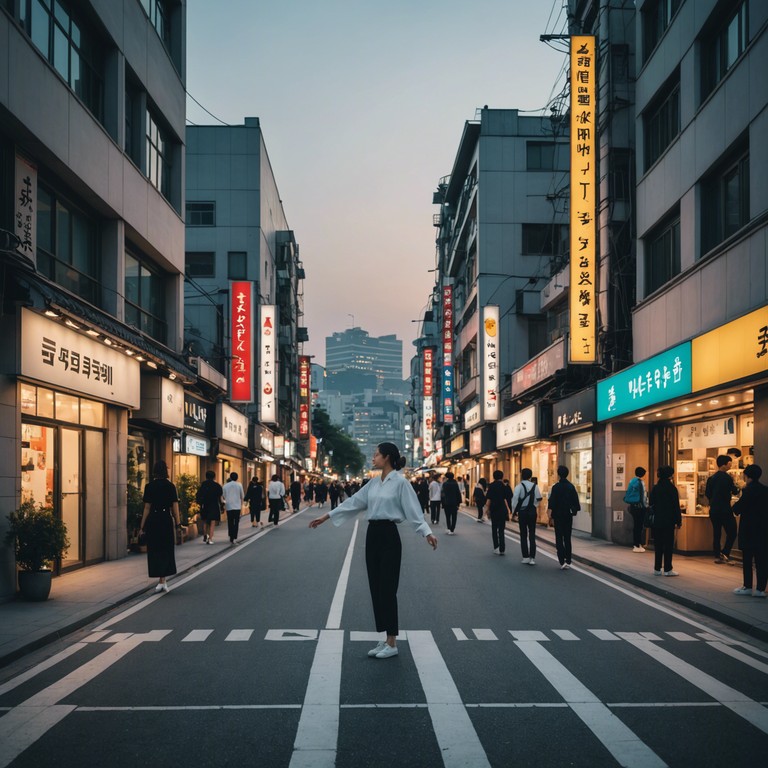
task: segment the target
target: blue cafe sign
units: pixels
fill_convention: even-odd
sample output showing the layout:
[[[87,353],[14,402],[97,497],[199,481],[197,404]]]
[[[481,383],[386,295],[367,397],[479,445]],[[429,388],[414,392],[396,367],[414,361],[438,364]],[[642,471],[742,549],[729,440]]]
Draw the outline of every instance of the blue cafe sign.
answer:
[[[684,343],[628,368],[597,383],[597,421],[602,421],[653,406],[692,393],[692,383],[691,342]]]

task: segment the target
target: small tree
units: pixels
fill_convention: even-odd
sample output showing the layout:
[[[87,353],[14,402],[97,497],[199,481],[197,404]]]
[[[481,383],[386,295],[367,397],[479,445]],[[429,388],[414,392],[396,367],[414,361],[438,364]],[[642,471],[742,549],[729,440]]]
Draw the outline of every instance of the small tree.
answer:
[[[197,511],[196,496],[199,486],[199,481],[197,477],[191,474],[184,473],[179,475],[176,482],[176,486],[179,499],[179,505],[181,524],[186,526]]]
[[[25,571],[40,571],[51,568],[56,560],[60,559],[70,545],[65,523],[54,516],[52,508],[37,505],[32,501],[24,501],[17,510],[9,515],[10,528],[6,535],[6,543],[13,545],[18,566]]]

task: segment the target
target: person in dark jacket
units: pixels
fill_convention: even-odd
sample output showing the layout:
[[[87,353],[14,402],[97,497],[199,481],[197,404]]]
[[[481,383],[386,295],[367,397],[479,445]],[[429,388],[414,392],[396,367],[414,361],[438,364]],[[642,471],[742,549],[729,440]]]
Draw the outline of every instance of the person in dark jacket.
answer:
[[[571,567],[572,557],[572,530],[573,518],[580,510],[580,503],[576,489],[571,482],[567,480],[569,472],[567,466],[560,465],[557,470],[559,481],[553,485],[548,498],[548,515],[550,522],[554,522],[555,537],[557,554],[561,570],[567,570]]]
[[[452,472],[447,472],[442,487],[442,504],[445,512],[448,535],[454,535],[457,519],[458,509],[462,501],[462,496],[460,488]]]
[[[759,465],[751,464],[744,469],[745,486],[739,499],[733,507],[733,512],[741,518],[738,533],[738,541],[743,560],[743,586],[734,590],[735,594],[749,595],[765,598],[768,584],[768,487],[759,481],[763,471]],[[752,591],[753,577],[753,561],[756,574],[755,591]]]
[[[206,473],[206,480],[201,483],[196,495],[196,501],[199,505],[201,517],[204,522],[204,528],[203,543],[212,545],[214,541],[214,534],[216,523],[220,521],[223,504],[223,488],[215,479],[215,472],[209,469]]]
[[[493,473],[493,482],[489,485],[485,495],[486,499],[486,506],[491,520],[493,551],[495,555],[505,555],[505,527],[507,520],[512,516],[508,501],[508,494],[503,482],[503,472],[496,469]]]
[[[264,489],[260,480],[254,476],[251,479],[244,497],[244,502],[248,503],[252,527],[264,526],[261,520],[261,512],[263,507],[264,495]]]
[[[737,496],[739,492],[732,478],[728,473],[732,464],[732,457],[728,455],[719,455],[716,460],[718,470],[707,481],[705,488],[705,494],[710,503],[709,515],[713,530],[713,549],[716,564],[725,563],[733,564],[730,557],[731,549],[736,539],[737,529],[731,506],[731,496]],[[721,529],[725,529],[725,545],[721,548]]]
[[[678,490],[672,482],[674,471],[671,466],[666,465],[658,468],[657,473],[658,481],[651,491],[649,499],[649,506],[652,510],[653,518],[653,524],[652,528],[654,541],[654,575],[662,575],[662,559],[663,561],[663,576],[671,577],[680,575],[672,567],[675,530],[681,528],[682,520]]]
[[[483,514],[486,501],[486,494],[487,482],[484,478],[480,478],[473,492],[473,500],[476,506],[478,513],[477,520],[478,524],[483,522]]]
[[[425,477],[421,477],[417,482],[415,488],[418,500],[424,514],[426,514],[429,509],[429,484]]]
[[[290,483],[289,490],[291,501],[292,512],[295,513],[300,510],[302,491],[302,484],[298,477],[294,477],[294,480]]]

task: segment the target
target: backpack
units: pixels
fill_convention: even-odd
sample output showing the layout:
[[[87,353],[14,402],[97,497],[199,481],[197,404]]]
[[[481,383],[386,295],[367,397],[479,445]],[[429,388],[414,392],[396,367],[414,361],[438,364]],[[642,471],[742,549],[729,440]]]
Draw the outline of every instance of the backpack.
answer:
[[[634,477],[630,482],[624,496],[623,501],[628,504],[639,504],[641,501],[641,489],[640,482]]]
[[[535,498],[532,498],[535,491],[536,485],[532,484],[530,489],[520,498],[516,507],[515,512],[519,514],[521,512],[532,512],[536,510]],[[528,503],[525,502],[529,499]]]

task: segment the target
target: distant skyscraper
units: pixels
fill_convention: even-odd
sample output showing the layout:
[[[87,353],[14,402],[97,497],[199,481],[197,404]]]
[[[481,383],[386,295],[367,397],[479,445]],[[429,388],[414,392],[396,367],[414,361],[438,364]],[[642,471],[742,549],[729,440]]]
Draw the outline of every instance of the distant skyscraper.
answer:
[[[326,369],[329,375],[347,371],[375,374],[380,388],[386,380],[394,379],[402,382],[402,341],[391,335],[372,337],[361,328],[355,327],[326,337]]]

